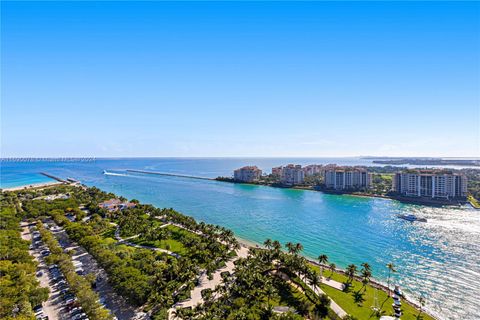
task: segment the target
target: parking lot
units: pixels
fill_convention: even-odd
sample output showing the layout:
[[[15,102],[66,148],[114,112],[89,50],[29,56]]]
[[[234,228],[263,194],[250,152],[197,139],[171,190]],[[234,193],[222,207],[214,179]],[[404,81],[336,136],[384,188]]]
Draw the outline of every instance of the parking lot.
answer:
[[[101,268],[93,257],[83,248],[71,240],[63,229],[57,226],[53,220],[49,220],[47,223],[50,228],[50,231],[54,234],[62,248],[67,251],[74,250],[72,261],[77,270],[85,275],[91,273],[95,274],[97,280],[95,289],[99,294],[101,303],[115,315],[117,319],[121,320],[134,319],[141,319],[142,315],[136,312],[135,308],[128,303],[125,299],[117,294],[108,282],[108,276],[103,268]]]
[[[69,313],[66,309],[60,287],[56,283],[53,276],[49,270],[42,255],[42,251],[47,251],[40,238],[38,233],[33,234],[33,225],[22,224],[23,231],[21,235],[23,239],[32,242],[29,252],[35,259],[38,262],[37,277],[42,287],[48,287],[50,291],[48,300],[41,306],[34,306],[34,310],[36,314],[37,319],[41,319],[58,320],[70,319]]]

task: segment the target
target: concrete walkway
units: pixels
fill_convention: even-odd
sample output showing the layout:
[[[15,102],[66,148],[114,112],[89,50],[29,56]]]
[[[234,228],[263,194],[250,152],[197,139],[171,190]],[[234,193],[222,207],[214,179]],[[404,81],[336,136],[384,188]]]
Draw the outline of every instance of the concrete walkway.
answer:
[[[330,301],[331,301],[330,306],[330,307],[339,317],[343,319],[346,315],[348,315],[334,300],[329,297]],[[317,295],[323,294],[328,296],[326,293],[317,286],[315,289],[310,284],[306,283],[308,287],[312,289]]]
[[[344,284],[340,282],[328,278],[322,277],[321,276],[321,281],[322,283],[331,287],[339,290],[342,291],[344,290]]]
[[[334,300],[329,297],[330,301],[331,301],[330,306],[331,309],[341,318],[342,318],[349,314],[345,312]],[[304,282],[313,292],[319,296],[322,294],[326,295],[328,298],[328,295],[322,290],[317,285],[314,289],[312,285],[304,281]],[[297,276],[301,279],[299,275],[297,273]],[[284,276],[289,277],[287,275],[283,274]],[[339,283],[335,281],[335,282],[339,284]],[[290,279],[287,280],[290,281]]]

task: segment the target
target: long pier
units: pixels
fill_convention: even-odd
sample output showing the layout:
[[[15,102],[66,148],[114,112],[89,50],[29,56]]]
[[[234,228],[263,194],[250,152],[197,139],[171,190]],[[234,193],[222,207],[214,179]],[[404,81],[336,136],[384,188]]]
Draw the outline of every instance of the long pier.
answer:
[[[39,173],[45,176],[55,180],[63,183],[67,183],[67,181],[60,178],[52,175],[45,172],[41,172]]]
[[[213,178],[201,177],[199,176],[187,175],[171,173],[161,172],[148,171],[140,170],[128,169],[125,171],[130,172],[146,174],[149,174],[167,176],[178,177],[194,179],[205,180],[216,180]]]

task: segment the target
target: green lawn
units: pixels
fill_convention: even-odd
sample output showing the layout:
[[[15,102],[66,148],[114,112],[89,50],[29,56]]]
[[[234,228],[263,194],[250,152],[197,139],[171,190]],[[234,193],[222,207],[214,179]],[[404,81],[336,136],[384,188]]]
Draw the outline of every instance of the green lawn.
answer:
[[[172,225],[168,225],[170,226],[164,227],[172,233],[172,238],[178,240],[179,240],[185,237],[190,237],[199,238],[200,236],[196,234],[179,227]]]
[[[382,290],[378,290],[368,285],[364,289],[362,283],[354,280],[349,292],[344,292],[323,284],[321,286],[323,291],[348,313],[360,319],[378,319],[373,313],[371,307],[374,305],[375,293],[377,297],[377,305],[385,312],[384,315],[393,315],[393,310],[392,305],[393,299],[387,295],[387,293]],[[418,311],[417,309],[403,301],[402,302],[403,320],[412,320],[417,319]],[[343,283],[347,280],[347,277],[342,274],[325,270],[324,272],[324,276]],[[355,292],[361,292],[364,300],[360,305],[354,301]],[[423,320],[434,320],[429,315],[422,314]],[[319,266],[312,266],[313,269],[319,270]]]
[[[128,241],[136,244],[150,246],[154,247],[168,250],[177,253],[181,255],[185,255],[187,252],[187,250],[182,243],[174,239],[168,239],[160,241],[149,241],[139,238],[133,238]]]
[[[187,248],[184,246],[181,240],[186,237],[199,237],[199,236],[191,232],[181,228],[172,225],[168,225],[170,226],[165,227],[171,234],[170,238],[160,241],[148,241],[144,239],[139,238],[135,238],[128,240],[131,242],[137,244],[151,246],[172,251],[181,255],[186,255],[188,252]]]

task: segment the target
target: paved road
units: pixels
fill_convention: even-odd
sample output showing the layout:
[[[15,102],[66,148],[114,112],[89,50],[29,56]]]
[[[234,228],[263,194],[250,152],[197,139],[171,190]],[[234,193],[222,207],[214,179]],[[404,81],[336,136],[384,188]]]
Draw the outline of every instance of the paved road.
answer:
[[[132,319],[138,316],[134,307],[127,302],[125,298],[119,296],[109,284],[107,280],[108,276],[104,269],[100,267],[96,261],[83,247],[79,246],[69,238],[67,234],[63,229],[61,229],[52,232],[57,238],[62,248],[70,250],[75,250],[75,254],[71,257],[73,262],[81,262],[84,270],[86,274],[90,273],[94,273],[99,280],[97,283],[96,290],[104,301],[106,308],[112,311],[115,316],[120,320]],[[56,225],[53,221],[49,221],[49,225]]]
[[[38,263],[38,267],[37,271],[41,271],[43,274],[39,277],[37,276],[38,281],[39,279],[41,287],[48,287],[50,291],[49,296],[47,301],[43,303],[43,313],[48,316],[49,320],[61,320],[65,319],[66,310],[64,310],[60,293],[54,285],[53,287],[53,282],[48,271],[48,268],[40,254],[40,249],[36,248],[33,250],[29,250],[30,255],[32,255]],[[23,229],[21,235],[23,239],[32,242],[32,235],[27,223],[22,223],[21,226]],[[64,315],[63,317],[60,315]]]

